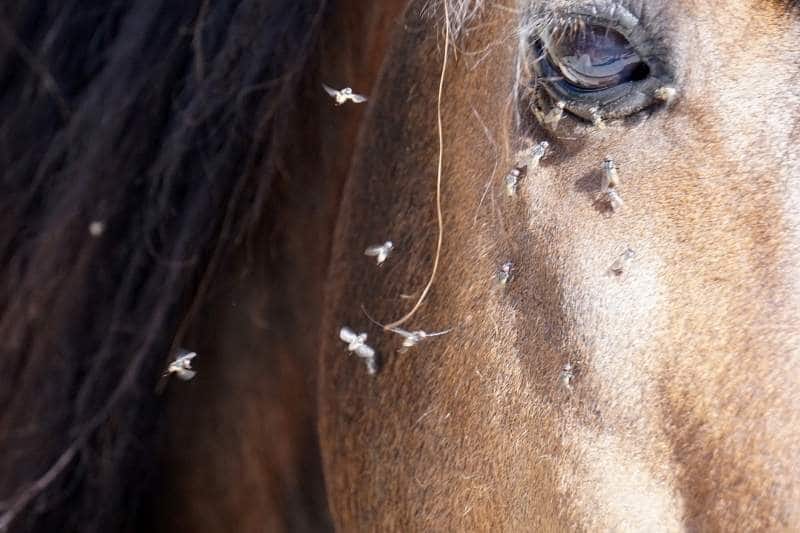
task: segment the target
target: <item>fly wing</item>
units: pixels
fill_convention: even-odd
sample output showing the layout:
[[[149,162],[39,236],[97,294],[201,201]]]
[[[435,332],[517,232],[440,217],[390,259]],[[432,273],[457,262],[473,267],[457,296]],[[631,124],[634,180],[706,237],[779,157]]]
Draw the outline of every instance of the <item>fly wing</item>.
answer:
[[[368,99],[367,97],[359,94],[352,94],[351,98],[354,103],[362,103],[367,101]]]
[[[350,328],[346,327],[342,327],[339,332],[339,336],[341,340],[347,343],[351,343],[357,339],[357,335]]]
[[[188,381],[195,377],[196,373],[195,371],[186,369],[181,369],[176,372],[176,376],[180,379],[184,381]]]
[[[323,83],[322,86],[326,92],[326,93],[332,97],[336,97],[339,93],[340,92]]]
[[[384,248],[383,245],[375,245],[367,248],[364,252],[365,255],[370,256],[377,256],[383,253]]]

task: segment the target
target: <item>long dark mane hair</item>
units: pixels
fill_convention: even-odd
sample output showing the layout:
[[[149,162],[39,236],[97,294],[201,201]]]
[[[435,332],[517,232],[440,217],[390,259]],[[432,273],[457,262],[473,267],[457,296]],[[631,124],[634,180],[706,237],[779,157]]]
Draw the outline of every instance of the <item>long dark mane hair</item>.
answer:
[[[326,2],[322,0],[50,1],[7,2],[0,9],[0,267],[2,271],[0,321],[0,525],[16,531],[105,531],[141,528],[135,521],[141,488],[153,475],[152,447],[161,425],[161,400],[153,390],[220,258],[241,241],[269,209],[270,190],[281,177],[281,132],[289,118],[297,89],[309,68]]]

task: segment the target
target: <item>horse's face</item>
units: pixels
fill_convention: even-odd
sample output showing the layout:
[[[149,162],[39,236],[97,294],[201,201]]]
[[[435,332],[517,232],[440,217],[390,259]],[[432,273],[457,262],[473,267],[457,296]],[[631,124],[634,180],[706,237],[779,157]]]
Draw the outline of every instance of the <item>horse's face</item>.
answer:
[[[800,107],[800,24],[797,11],[779,0],[680,1],[553,0],[521,3],[519,12],[489,2],[460,38],[458,56],[451,56],[441,98],[443,123],[443,249],[432,291],[405,329],[455,330],[398,354],[401,338],[369,323],[359,306],[388,323],[411,308],[429,277],[436,244],[437,97],[444,42],[438,21],[418,17],[419,5],[412,5],[388,55],[345,192],[335,246],[321,384],[321,426],[332,511],[339,525],[423,529],[585,527],[600,529],[756,528],[800,523],[800,314],[800,150],[796,145]],[[372,378],[335,336],[343,324],[365,332],[383,358],[380,373]],[[516,151],[546,139],[550,153],[520,181],[515,196],[508,196],[502,179],[517,162]],[[621,68],[610,78],[579,57],[616,57],[605,45],[649,67]],[[615,188],[625,205],[613,212],[603,191],[602,162],[607,155],[616,162],[621,182]],[[396,249],[381,269],[361,254],[366,246],[392,239]],[[558,98],[566,103],[562,121],[544,120]],[[503,286],[496,275],[505,261],[513,261],[513,277]],[[581,81],[603,85],[600,91],[580,91]],[[555,72],[565,78],[535,81],[536,74]],[[591,125],[591,106],[606,126]]]

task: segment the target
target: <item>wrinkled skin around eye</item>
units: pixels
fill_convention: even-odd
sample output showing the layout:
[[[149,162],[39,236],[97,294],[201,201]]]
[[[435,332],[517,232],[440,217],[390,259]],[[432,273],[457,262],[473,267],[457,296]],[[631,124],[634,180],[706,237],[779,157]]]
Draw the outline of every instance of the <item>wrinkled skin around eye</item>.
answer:
[[[642,79],[646,74],[647,68],[628,40],[617,31],[600,25],[586,24],[578,31],[546,36],[543,40],[548,59],[554,68],[562,74],[566,81],[581,90],[592,91],[606,89],[630,81]]]

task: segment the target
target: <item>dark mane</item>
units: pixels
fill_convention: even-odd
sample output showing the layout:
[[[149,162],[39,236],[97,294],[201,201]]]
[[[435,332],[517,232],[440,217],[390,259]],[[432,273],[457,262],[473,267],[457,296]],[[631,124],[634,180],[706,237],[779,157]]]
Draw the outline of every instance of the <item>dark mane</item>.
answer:
[[[207,280],[213,275],[216,260],[244,237],[267,206],[271,185],[278,175],[281,140],[275,133],[284,127],[303,73],[317,38],[324,0],[223,0],[112,2],[30,0],[0,6],[0,243],[2,287],[0,320],[0,523],[18,531],[107,531],[132,528],[140,488],[128,485],[130,478],[145,481],[152,475],[151,447],[159,428],[160,398],[152,391]]]

